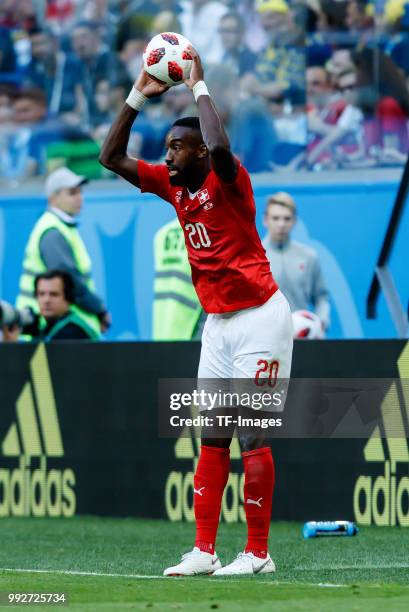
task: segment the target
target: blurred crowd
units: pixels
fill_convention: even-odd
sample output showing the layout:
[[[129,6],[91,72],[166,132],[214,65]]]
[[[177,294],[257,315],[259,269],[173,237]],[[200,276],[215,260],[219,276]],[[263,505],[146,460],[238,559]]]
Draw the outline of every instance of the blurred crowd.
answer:
[[[233,149],[251,172],[273,171],[285,168],[314,170],[398,165],[404,163],[409,148],[409,0],[26,0],[0,0],[0,178],[17,180],[43,174],[61,165],[94,179],[104,173],[97,160],[100,145],[141,68],[143,49],[154,34],[165,31],[177,31],[189,38],[200,53],[206,68],[206,81],[229,134]],[[163,154],[164,135],[176,118],[197,112],[190,92],[184,87],[174,87],[161,98],[150,103],[134,125],[129,152],[149,160],[159,160]]]

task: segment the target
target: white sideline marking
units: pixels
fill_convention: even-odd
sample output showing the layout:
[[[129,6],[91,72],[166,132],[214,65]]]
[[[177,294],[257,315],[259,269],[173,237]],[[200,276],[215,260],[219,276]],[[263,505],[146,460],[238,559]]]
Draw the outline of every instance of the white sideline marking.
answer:
[[[298,567],[294,567],[292,571],[309,572],[313,571],[350,570],[374,570],[378,569],[382,570],[393,569],[409,569],[409,563],[398,563],[396,564],[392,564],[378,565],[374,564],[364,565],[336,565],[329,567],[320,566]]]
[[[34,573],[45,574],[53,574],[86,576],[107,577],[116,577],[140,579],[149,579],[170,578],[162,575],[125,574],[117,573],[91,572],[71,570],[37,569],[17,568],[0,568],[0,572]],[[339,565],[328,567],[321,566],[299,567],[292,568],[292,571],[297,572],[326,571],[353,570],[374,570],[378,569],[382,570],[391,569],[409,569],[409,563],[397,563],[399,564],[379,565],[372,564],[370,565]],[[346,586],[348,585],[325,583],[301,583],[304,584],[310,584],[316,586]],[[274,581],[275,584],[295,584],[295,583],[287,581]],[[193,576],[197,580],[201,576]],[[210,579],[207,576],[205,580]]]
[[[114,577],[130,578],[145,579],[150,579],[165,578],[165,576],[159,575],[147,575],[131,574],[109,573],[90,572],[70,570],[58,570],[34,569],[12,568],[0,568],[0,572],[34,573],[45,574],[75,575],[82,576]]]
[[[161,575],[150,575],[130,574],[110,573],[90,572],[71,570],[56,570],[17,568],[0,568],[0,572],[31,573],[81,576],[106,577],[115,577],[137,579],[166,579],[171,582],[171,578]],[[273,579],[267,581],[257,580],[257,584],[268,584],[272,586],[277,585],[294,585],[298,584],[306,586],[313,586],[329,588],[344,588],[350,586],[343,584],[317,583],[300,583],[285,581],[277,581]],[[194,578],[195,581],[199,580],[203,580],[207,581],[212,580],[210,576],[205,577],[194,576],[185,578]],[[232,579],[227,582],[242,582],[242,580]]]

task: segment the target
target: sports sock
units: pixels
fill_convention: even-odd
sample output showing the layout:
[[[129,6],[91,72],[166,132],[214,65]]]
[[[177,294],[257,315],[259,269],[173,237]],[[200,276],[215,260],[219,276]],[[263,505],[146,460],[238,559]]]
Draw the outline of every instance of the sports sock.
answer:
[[[205,552],[214,553],[217,532],[219,521],[223,492],[228,479],[230,467],[230,450],[227,448],[221,448],[202,445],[199,459],[194,477],[194,509],[196,521],[196,536],[195,545],[201,550]]]
[[[273,458],[269,447],[265,447],[242,453],[245,474],[244,491],[244,504],[248,530],[248,537],[245,552],[251,552],[257,556],[263,558],[267,555],[268,549],[268,537],[271,518],[272,506],[272,500],[275,477]]]

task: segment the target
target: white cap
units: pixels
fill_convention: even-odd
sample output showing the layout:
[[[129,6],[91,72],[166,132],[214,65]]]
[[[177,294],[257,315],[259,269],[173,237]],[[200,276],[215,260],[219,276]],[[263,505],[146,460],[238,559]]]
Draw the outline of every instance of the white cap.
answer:
[[[50,173],[45,182],[45,192],[47,197],[50,198],[53,194],[62,189],[77,187],[87,182],[89,180],[84,176],[78,175],[76,174],[66,167],[62,167]]]

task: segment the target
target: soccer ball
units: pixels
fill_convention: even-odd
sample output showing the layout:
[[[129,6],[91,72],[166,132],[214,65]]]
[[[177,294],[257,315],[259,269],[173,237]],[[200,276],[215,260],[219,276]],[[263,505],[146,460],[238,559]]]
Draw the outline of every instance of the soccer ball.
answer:
[[[187,49],[191,44],[189,40],[179,34],[171,32],[166,32],[154,36],[145,49],[143,54],[144,68],[147,73],[152,76],[163,82],[170,87],[183,83],[183,80],[189,78],[192,62],[192,58]]]
[[[324,333],[321,321],[315,313],[305,310],[299,310],[292,313],[294,333],[294,338],[299,339],[320,339],[324,338]]]

